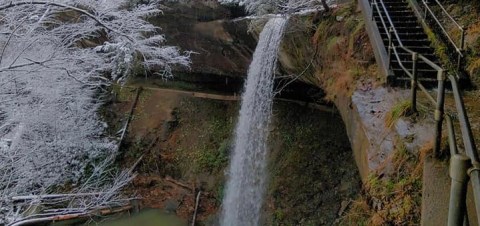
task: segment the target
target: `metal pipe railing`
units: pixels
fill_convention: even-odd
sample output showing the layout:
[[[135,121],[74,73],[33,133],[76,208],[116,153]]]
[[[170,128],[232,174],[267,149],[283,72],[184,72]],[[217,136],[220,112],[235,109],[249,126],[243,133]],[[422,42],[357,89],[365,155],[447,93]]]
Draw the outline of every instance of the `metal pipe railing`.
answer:
[[[417,106],[416,102],[417,96],[417,85],[418,81],[417,70],[418,54],[416,53],[415,52],[412,56],[412,72],[411,91],[411,107],[413,112],[417,112]]]
[[[437,75],[438,85],[437,90],[437,103],[436,108],[434,114],[434,119],[436,123],[435,126],[434,137],[435,135],[434,149],[436,157],[439,157],[440,155],[442,135],[442,125],[444,112],[445,90],[445,71],[443,70],[439,70]]]
[[[458,115],[458,119],[460,123],[461,132],[466,154],[471,158],[473,164],[477,164],[480,162],[472,132],[471,126],[468,118],[458,84],[457,78],[451,75],[448,76],[451,83],[453,95],[455,100],[455,105]]]
[[[461,67],[461,62],[464,57],[463,53],[465,49],[465,30],[463,26],[459,25],[457,21],[450,15],[441,3],[437,0],[433,0],[452,23],[457,27],[460,32],[461,36],[459,42],[454,41],[452,37],[448,32],[445,27],[435,14],[428,4],[427,0],[422,0],[423,6],[424,4],[425,10],[424,19],[426,20],[427,16],[427,12],[428,12],[449,41],[455,49],[458,55],[458,58],[456,63],[457,69],[457,71],[459,71]]]
[[[466,209],[466,190],[468,178],[471,178],[474,192],[474,197],[477,215],[480,216],[480,163],[471,128],[465,109],[463,100],[460,93],[456,77],[450,75],[446,76],[445,70],[422,55],[405,47],[402,42],[394,25],[385,5],[382,0],[373,0],[371,5],[372,9],[372,21],[374,18],[374,10],[377,11],[382,25],[387,34],[389,40],[388,63],[390,66],[393,55],[396,58],[401,69],[411,78],[412,94],[412,110],[416,111],[417,88],[419,88],[435,106],[435,141],[434,152],[437,157],[440,153],[440,146],[442,138],[442,125],[444,117],[445,87],[446,79],[450,80],[460,124],[461,132],[466,153],[466,156],[458,153],[453,123],[450,115],[446,115],[449,144],[452,157],[450,173],[452,180],[448,221],[448,225],[468,225],[468,217]],[[418,75],[417,68],[418,60],[421,60],[437,71],[437,79],[438,83],[437,98],[432,97],[427,89],[422,84],[418,82]],[[411,71],[405,67],[399,54],[397,48],[402,50],[412,55],[412,66]],[[390,26],[388,26],[383,16],[384,13]],[[392,40],[395,36],[398,45]],[[480,226],[480,217],[478,217],[479,224]],[[378,6],[381,5],[383,10]],[[464,39],[464,34],[461,38]]]
[[[468,186],[469,177],[468,176],[468,171],[471,167],[470,158],[467,156],[458,152],[454,127],[453,122],[451,115],[446,114],[445,118],[447,123],[449,144],[450,152],[451,156],[450,163],[450,167],[449,171],[451,179],[451,185],[449,206],[448,217],[448,226],[456,226],[461,225],[468,226],[469,224],[468,214],[466,204],[466,197]]]
[[[436,106],[435,113],[435,133],[434,152],[437,157],[440,155],[440,150],[442,135],[443,112],[444,108],[445,90],[445,70],[422,55],[404,46],[401,39],[389,14],[387,8],[382,0],[374,0],[372,7],[375,6],[382,24],[385,30],[388,31],[389,47],[389,65],[391,62],[391,54],[394,53],[399,65],[410,78],[412,84],[417,84],[417,73],[416,66],[417,62],[415,62],[411,72],[403,65],[402,60],[399,56],[391,34],[392,32],[395,36],[400,48],[408,53],[412,54],[412,59],[421,60],[438,72],[437,81],[438,79],[438,88],[436,101],[433,101]],[[415,93],[415,99],[412,98],[411,103],[412,106],[416,107],[416,85],[412,87],[412,93]],[[383,20],[383,15],[385,15],[389,23],[390,27],[388,30],[384,19]],[[426,89],[421,89],[428,96],[430,95]],[[379,9],[379,2],[382,7],[383,11]],[[373,16],[373,8],[372,10],[372,18]]]
[[[458,118],[460,123],[460,127],[462,134],[462,138],[466,154],[471,162],[471,167],[468,171],[472,184],[475,204],[477,216],[480,216],[480,168],[479,157],[473,137],[472,131],[465,108],[460,91],[459,90],[457,79],[453,76],[449,76],[449,80],[451,81],[453,94],[454,96],[456,109],[458,114]],[[480,226],[480,217],[477,217],[478,222]]]
[[[450,164],[451,187],[450,194],[450,198],[448,216],[448,226],[458,226],[463,225],[466,219],[465,220],[466,206],[466,200],[468,181],[468,176],[467,171],[470,166],[469,159],[466,155],[456,154],[451,157]]]

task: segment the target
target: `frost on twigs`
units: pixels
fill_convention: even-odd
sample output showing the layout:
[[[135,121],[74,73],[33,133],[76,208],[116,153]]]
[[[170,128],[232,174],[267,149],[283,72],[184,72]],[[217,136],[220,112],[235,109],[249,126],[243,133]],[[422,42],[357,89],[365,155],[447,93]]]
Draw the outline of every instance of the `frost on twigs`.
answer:
[[[245,7],[248,12],[258,15],[273,14],[279,13],[284,14],[292,14],[308,12],[322,10],[329,6],[328,5],[332,4],[333,0],[217,0],[220,2],[226,4],[237,4]]]
[[[181,53],[178,48],[163,45],[165,37],[157,33],[160,29],[144,21],[146,17],[162,13],[158,10],[160,1],[94,0],[10,1],[0,0],[0,225],[37,217],[85,212],[97,208],[113,205],[122,205],[126,200],[117,193],[132,177],[131,172],[112,171],[111,163],[116,155],[117,138],[105,136],[105,124],[97,113],[102,102],[105,87],[113,82],[122,81],[132,72],[132,65],[138,60],[146,68],[158,68],[160,74],[167,77],[172,76],[173,65],[186,66],[190,64],[189,53]],[[41,198],[48,194],[59,193],[80,194],[76,196],[67,195],[54,198]],[[27,199],[14,201],[13,197],[32,197]]]

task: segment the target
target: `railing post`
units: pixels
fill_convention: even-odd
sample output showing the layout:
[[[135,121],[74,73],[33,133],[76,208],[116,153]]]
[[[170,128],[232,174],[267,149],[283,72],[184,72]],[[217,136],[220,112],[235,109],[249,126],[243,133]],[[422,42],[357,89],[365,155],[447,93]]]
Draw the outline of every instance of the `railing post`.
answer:
[[[457,72],[459,72],[462,66],[462,63],[463,59],[462,54],[464,53],[465,31],[465,30],[462,26],[461,28],[461,32],[460,49],[458,55],[457,68]]]
[[[425,1],[425,0],[421,1],[424,3],[425,8],[424,19],[423,17],[424,21],[426,21],[427,17],[427,12],[428,2]]]
[[[371,18],[372,21],[374,21],[374,10],[377,8],[373,6],[376,6],[377,3],[376,0],[373,0],[371,4],[372,13]],[[378,12],[378,13],[381,18],[380,12]]]
[[[455,131],[453,123],[452,118],[450,115],[446,115],[445,117],[447,125],[448,136],[448,140],[450,152],[450,155],[453,156],[457,154],[458,154],[456,139]]]
[[[466,197],[468,180],[468,176],[467,172],[471,165],[470,160],[467,156],[458,154],[454,154],[456,155],[451,156],[450,163],[450,169],[451,185],[450,198],[448,218],[448,226],[456,226],[463,225],[465,219],[466,207]]]
[[[388,65],[390,68],[391,62],[391,57],[393,49],[393,44],[392,46],[393,42],[392,37],[393,33],[393,29],[391,26],[388,31]]]
[[[441,70],[438,70],[437,78],[438,82],[437,104],[435,112],[435,119],[436,123],[435,128],[435,135],[434,152],[436,157],[440,157],[440,152],[442,136],[442,131],[443,113],[444,109],[445,89],[445,72],[443,69],[439,69]]]
[[[412,113],[417,113],[417,106],[416,102],[417,96],[417,67],[418,57],[418,53],[414,52],[412,55],[412,62],[413,60],[412,67],[412,73],[411,90],[411,107]]]

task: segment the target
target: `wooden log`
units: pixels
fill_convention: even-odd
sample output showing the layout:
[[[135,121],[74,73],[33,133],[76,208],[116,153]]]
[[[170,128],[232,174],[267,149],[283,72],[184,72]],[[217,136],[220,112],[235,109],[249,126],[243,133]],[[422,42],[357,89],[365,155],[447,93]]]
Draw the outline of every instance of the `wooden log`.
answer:
[[[192,226],[195,226],[196,219],[199,203],[200,199],[201,191],[199,191],[196,197],[195,207],[192,221]]]
[[[135,109],[141,92],[142,91],[142,87],[140,87],[136,89],[136,93],[134,101],[131,106],[129,113],[127,117],[127,120],[123,128],[123,129],[118,146],[117,147],[117,152],[120,149],[126,136],[128,128],[130,123]]]
[[[69,214],[49,216],[47,217],[42,217],[23,220],[14,223],[9,225],[10,226],[19,226],[37,224],[43,224],[55,221],[62,221],[83,218],[88,218],[86,219],[96,216],[102,216],[114,214],[130,210],[133,207],[130,205],[126,205],[128,206],[124,206],[116,208],[112,208],[93,210],[82,213]]]
[[[94,193],[86,193],[66,194],[59,194],[39,195],[35,195],[21,196],[17,196],[11,197],[11,200],[15,202],[18,201],[23,201],[37,199],[37,200],[50,199],[62,198],[73,197],[79,197],[92,196],[96,196],[101,195],[106,193],[103,192],[98,192]]]

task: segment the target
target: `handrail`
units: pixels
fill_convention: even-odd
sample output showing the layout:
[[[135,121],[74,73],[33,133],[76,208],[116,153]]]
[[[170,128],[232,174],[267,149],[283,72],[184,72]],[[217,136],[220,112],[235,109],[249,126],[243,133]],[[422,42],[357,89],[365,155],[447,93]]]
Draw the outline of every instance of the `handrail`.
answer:
[[[470,161],[467,168],[464,177],[469,176],[472,185],[477,217],[480,216],[480,159],[478,155],[470,124],[459,88],[457,78],[451,75],[447,76],[451,82],[453,94],[454,96],[456,109],[458,113],[458,119],[460,123],[460,127],[466,156],[465,160]],[[449,128],[449,140],[455,140],[453,128]],[[466,193],[466,186],[462,186],[461,188],[457,188],[457,192],[461,194]],[[451,152],[455,152],[457,148],[456,143],[452,142],[450,145]],[[456,169],[451,169],[452,179],[452,184],[455,176],[458,176],[459,172],[452,173]],[[452,163],[454,163],[456,159],[452,157]],[[456,212],[454,209],[450,208],[452,212]],[[480,225],[480,217],[477,218]],[[453,188],[454,186],[452,185],[452,193],[454,192]],[[456,225],[452,220],[452,225]],[[467,178],[465,182],[469,182]],[[453,205],[452,201],[449,205]],[[451,120],[448,117],[447,120]],[[465,200],[461,201],[465,203]],[[462,205],[460,208],[464,208]],[[458,214],[456,216],[458,219]]]
[[[411,97],[412,111],[416,112],[416,100],[417,88],[420,87],[421,91],[425,93],[429,100],[435,100],[424,87],[418,83],[416,64],[419,59],[423,61],[437,71],[438,88],[437,93],[437,100],[432,102],[436,105],[434,118],[436,122],[435,127],[435,134],[434,151],[436,156],[439,156],[442,134],[442,127],[444,106],[445,88],[445,71],[439,66],[427,58],[404,46],[392,20],[384,3],[383,0],[373,0],[372,9],[372,19],[373,17],[373,6],[374,4],[385,30],[388,30],[389,48],[388,56],[389,64],[391,60],[392,49],[398,60],[398,62],[407,75],[411,78],[411,85],[412,95]],[[397,39],[400,48],[409,53],[412,54],[412,59],[414,63],[412,69],[413,73],[406,69],[403,65],[396,49],[397,48],[393,42],[391,33],[393,33]],[[382,11],[383,11],[390,24],[390,29],[387,28],[383,18]],[[379,1],[383,9],[383,10],[380,10],[378,3]]]
[[[393,48],[396,57],[400,66],[408,76],[412,78],[414,77],[412,73],[404,66],[400,58],[396,49],[397,48]],[[437,105],[437,101],[433,98],[425,87],[420,83],[418,83],[417,86],[425,93],[427,98],[433,105]]]
[[[403,43],[400,38],[393,22],[389,14],[383,1],[384,0],[378,0],[381,3],[383,10],[385,13],[389,22],[391,28],[399,44],[399,47],[408,52],[413,55],[415,52],[404,46]],[[437,70],[441,69],[441,67],[437,65],[427,58],[420,54],[419,53],[418,57],[423,60],[423,61]],[[385,29],[388,33],[388,29],[383,21],[384,21],[379,8],[378,7],[377,0],[376,0],[374,0],[374,3],[379,14]]]
[[[463,51],[465,50],[465,31],[464,27],[459,24],[447,11],[444,7],[438,0],[434,0],[435,3],[440,7],[442,11],[452,22],[459,30],[461,32],[461,36],[459,42],[460,43],[456,43],[451,36],[447,31],[433,11],[429,6],[427,1],[426,0],[422,0],[423,6],[424,4],[425,10],[424,18],[425,20],[427,16],[427,12],[429,13],[440,28],[449,41],[455,49],[455,50],[458,54],[457,69],[457,71],[459,71],[461,66],[461,61],[464,57]]]
[[[461,32],[464,32],[465,31],[463,26],[462,26],[452,17],[444,7],[438,0],[434,0],[435,3],[440,7],[442,11],[451,21]],[[441,24],[440,20],[435,15],[433,11],[429,6],[427,1],[423,0],[422,1],[422,3],[434,18],[436,22],[440,25],[445,34],[448,35],[448,34],[444,28]],[[463,48],[464,40],[461,40],[460,43],[461,48],[457,48],[457,51]],[[453,40],[449,35],[448,37],[452,43],[453,44],[456,46],[455,42]]]
[[[416,96],[417,88],[420,88],[426,95],[429,100],[436,106],[435,111],[435,142],[434,151],[436,156],[439,156],[442,133],[442,123],[445,116],[447,122],[450,150],[452,154],[451,161],[451,171],[452,183],[450,200],[449,217],[448,225],[459,225],[458,223],[468,218],[465,206],[466,198],[466,189],[469,175],[471,179],[474,192],[474,197],[477,215],[480,216],[480,161],[474,141],[470,124],[465,110],[464,103],[459,90],[457,78],[451,75],[445,76],[445,70],[424,56],[404,46],[400,38],[383,0],[372,0],[372,19],[374,19],[374,10],[377,10],[382,25],[387,34],[389,40],[388,49],[388,63],[391,63],[392,54],[394,54],[402,70],[411,78],[412,98],[412,110],[416,113]],[[445,87],[445,80],[450,80],[454,97],[457,112],[460,123],[462,137],[467,157],[458,153],[453,127],[452,118],[444,113]],[[437,71],[437,79],[438,83],[437,96],[436,100],[422,84],[418,83],[417,74],[417,64],[419,59]],[[401,49],[408,53],[412,54],[412,59],[413,63],[411,71],[404,65],[397,49]],[[383,17],[384,13],[391,27],[388,27]],[[393,41],[393,36],[395,36],[398,46]],[[384,10],[380,10],[378,2],[379,2]],[[480,217],[477,218],[480,225]],[[471,163],[466,163],[466,161],[471,161]]]
[[[454,76],[450,75],[448,77],[451,82],[452,88],[453,93],[455,101],[456,109],[458,113],[458,117],[461,127],[462,136],[464,144],[465,151],[466,153],[472,161],[472,164],[480,164],[480,159],[478,155],[474,139],[473,140],[473,135],[470,123],[468,119],[463,100],[459,90],[457,79]]]

